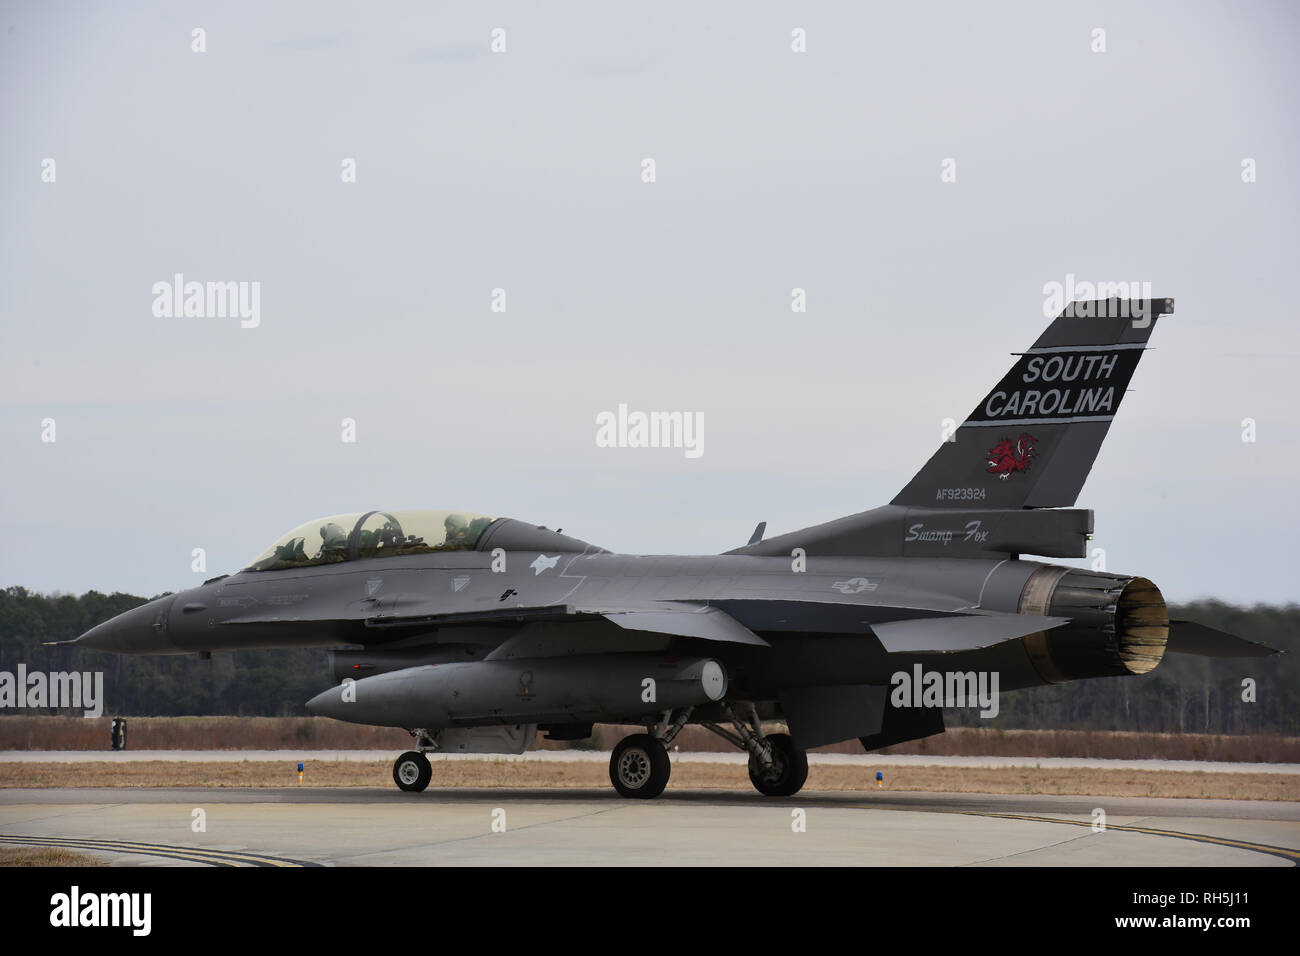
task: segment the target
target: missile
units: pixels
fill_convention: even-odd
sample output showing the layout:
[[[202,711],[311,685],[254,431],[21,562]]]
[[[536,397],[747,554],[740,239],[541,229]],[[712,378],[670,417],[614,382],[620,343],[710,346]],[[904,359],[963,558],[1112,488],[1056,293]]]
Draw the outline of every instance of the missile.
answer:
[[[584,655],[516,660],[457,662],[410,667],[342,683],[312,698],[306,705],[313,713],[352,723],[427,729],[509,723],[633,722],[680,707],[704,705],[724,698],[728,680],[723,666],[715,659],[666,657],[659,654],[627,653],[611,655]]]

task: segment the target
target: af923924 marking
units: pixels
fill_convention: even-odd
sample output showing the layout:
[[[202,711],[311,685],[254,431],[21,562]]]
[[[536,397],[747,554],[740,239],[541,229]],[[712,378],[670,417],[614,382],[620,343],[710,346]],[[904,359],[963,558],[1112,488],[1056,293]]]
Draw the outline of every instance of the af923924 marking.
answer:
[[[986,490],[982,488],[968,487],[960,488],[937,488],[935,500],[983,500],[986,496]]]

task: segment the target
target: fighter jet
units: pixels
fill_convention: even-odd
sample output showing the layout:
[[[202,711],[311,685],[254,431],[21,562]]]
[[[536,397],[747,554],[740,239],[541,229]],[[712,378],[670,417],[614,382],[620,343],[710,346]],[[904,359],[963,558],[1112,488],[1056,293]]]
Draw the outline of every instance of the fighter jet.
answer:
[[[750,781],[765,796],[792,796],[806,781],[808,748],[858,738],[866,751],[943,732],[942,709],[992,675],[1000,691],[1085,679],[1150,673],[1168,652],[1232,657],[1269,654],[1273,650],[1191,622],[1171,621],[1159,588],[1144,576],[1077,569],[1042,559],[1086,557],[1095,519],[1075,503],[1159,318],[1173,313],[1172,299],[1075,301],[1059,315],[889,504],[769,539],[761,523],[746,545],[720,555],[684,556],[619,554],[528,521],[465,511],[367,511],[312,520],[284,534],[244,569],[130,610],[76,638],[76,646],[135,654],[176,654],[277,647],[331,647],[335,685],[306,702],[310,711],[342,721],[405,728],[415,740],[392,769],[401,790],[422,791],[433,777],[427,753],[521,753],[542,730],[550,740],[587,739],[596,724],[643,725],[613,748],[608,771],[614,789],[625,797],[652,798],[663,792],[672,771],[667,749],[688,723],[703,726],[748,754]],[[905,692],[900,676],[915,677],[928,693]],[[784,721],[789,733],[766,733],[763,719]]]

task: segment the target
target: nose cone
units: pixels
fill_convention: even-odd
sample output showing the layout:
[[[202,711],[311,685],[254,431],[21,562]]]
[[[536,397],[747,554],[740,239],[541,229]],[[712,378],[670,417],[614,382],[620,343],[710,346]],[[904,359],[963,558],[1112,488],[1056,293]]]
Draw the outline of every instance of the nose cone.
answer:
[[[397,726],[386,718],[382,711],[382,707],[375,707],[376,702],[366,693],[364,702],[358,703],[355,684],[342,684],[322,692],[306,702],[307,709],[314,714],[346,722],[386,726]]]
[[[168,613],[175,596],[171,595],[132,609],[92,628],[77,639],[74,645],[91,649],[117,653],[144,654],[170,654],[182,652],[168,638]]]
[[[342,698],[342,686],[336,686],[320,693],[306,702],[305,706],[311,712],[318,715],[342,720],[346,719],[341,715],[344,705]]]

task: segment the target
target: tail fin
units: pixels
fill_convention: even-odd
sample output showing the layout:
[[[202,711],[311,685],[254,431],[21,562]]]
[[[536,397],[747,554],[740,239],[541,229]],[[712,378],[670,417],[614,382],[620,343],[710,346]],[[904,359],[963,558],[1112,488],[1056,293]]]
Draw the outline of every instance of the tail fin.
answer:
[[[1052,323],[942,447],[892,501],[894,505],[969,508],[1014,508],[1069,507],[1075,503],[1160,314],[1173,314],[1173,299],[1111,300],[1072,302]]]

